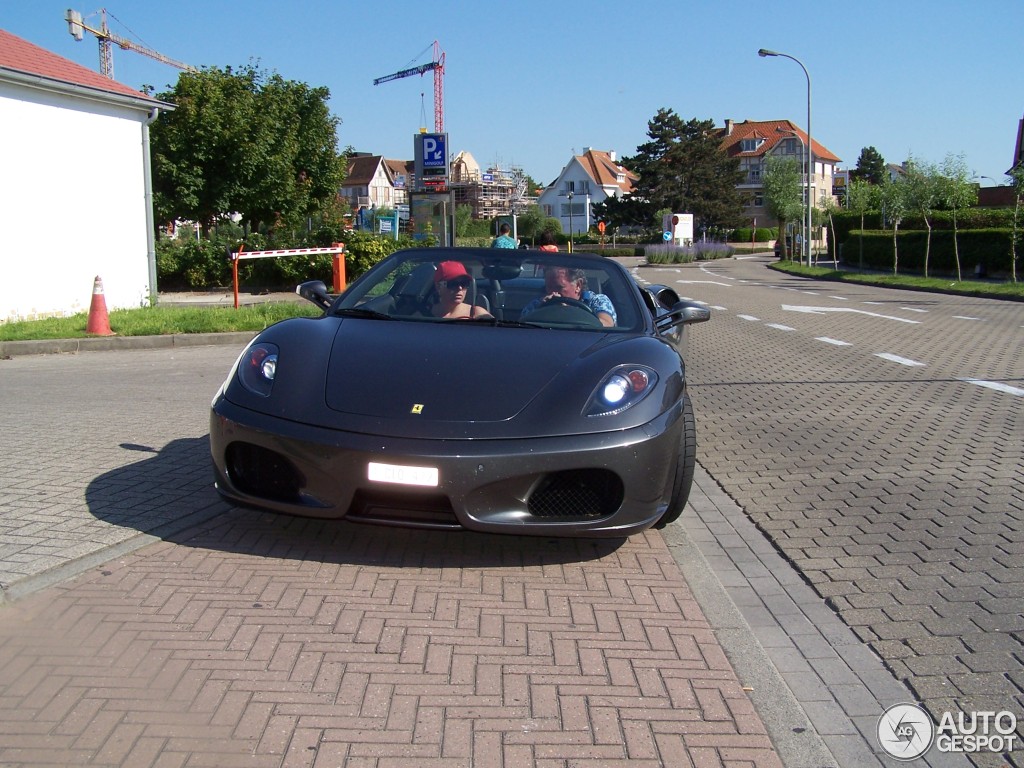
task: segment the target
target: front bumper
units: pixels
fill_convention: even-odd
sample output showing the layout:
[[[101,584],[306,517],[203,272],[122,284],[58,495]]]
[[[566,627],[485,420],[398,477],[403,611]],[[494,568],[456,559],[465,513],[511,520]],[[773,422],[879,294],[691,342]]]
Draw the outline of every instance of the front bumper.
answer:
[[[430,440],[374,436],[302,424],[244,409],[219,396],[211,411],[210,432],[211,451],[219,493],[235,502],[288,514],[411,527],[535,535],[591,537],[624,537],[652,526],[666,510],[681,444],[681,405],[673,408],[648,424],[627,430],[565,437],[528,439]],[[402,468],[414,467],[436,474],[436,485],[412,486],[371,478],[370,463]]]

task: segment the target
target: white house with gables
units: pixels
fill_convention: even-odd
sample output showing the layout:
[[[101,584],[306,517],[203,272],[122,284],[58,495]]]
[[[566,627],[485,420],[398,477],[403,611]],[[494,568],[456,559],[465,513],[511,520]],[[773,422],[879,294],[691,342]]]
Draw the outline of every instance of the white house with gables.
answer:
[[[160,110],[174,108],[0,29],[0,124],[3,136],[0,151],[0,322],[71,314],[89,310],[95,277],[102,277],[107,309],[138,307],[148,303],[157,292],[149,148],[149,126]]]
[[[637,176],[616,162],[616,152],[599,151],[587,148],[582,155],[575,155],[562,170],[556,180],[539,195],[538,204],[545,215],[557,218],[561,221],[563,232],[576,234],[587,232],[594,223],[591,206],[605,201],[610,197],[620,197],[632,191]]]

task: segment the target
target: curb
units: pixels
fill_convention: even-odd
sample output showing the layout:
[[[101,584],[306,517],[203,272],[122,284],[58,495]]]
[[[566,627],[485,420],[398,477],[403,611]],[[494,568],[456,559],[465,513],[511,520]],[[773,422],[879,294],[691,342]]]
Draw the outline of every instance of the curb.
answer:
[[[81,352],[98,351],[180,348],[228,344],[243,345],[247,343],[256,335],[256,331],[244,332],[183,334],[174,334],[155,336],[111,336],[74,339],[61,339],[0,342],[0,359],[7,359],[16,356],[55,354],[76,354]]]

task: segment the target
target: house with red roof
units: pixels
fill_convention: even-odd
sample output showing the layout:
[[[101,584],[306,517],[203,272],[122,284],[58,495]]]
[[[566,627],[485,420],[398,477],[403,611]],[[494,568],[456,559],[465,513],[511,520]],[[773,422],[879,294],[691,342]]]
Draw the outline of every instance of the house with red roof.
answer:
[[[618,163],[615,151],[602,151],[586,148],[582,155],[575,155],[563,169],[553,183],[541,192],[537,202],[546,216],[557,218],[561,221],[563,232],[577,234],[588,231],[595,223],[591,206],[603,202],[613,196],[617,198],[631,192],[638,177]]]
[[[0,231],[4,232],[0,260],[0,321],[69,315],[90,309],[95,276],[102,278],[107,309],[135,307],[149,303],[157,291],[148,128],[161,110],[173,107],[0,29],[0,119],[5,140],[0,145]]]
[[[727,119],[723,128],[718,129],[723,149],[729,156],[737,158],[745,177],[739,188],[747,194],[745,217],[751,222],[757,219],[760,226],[773,226],[776,222],[770,221],[763,194],[763,174],[769,157],[791,158],[800,167],[805,190],[809,182],[814,206],[823,208],[827,198],[832,198],[837,165],[841,159],[812,137],[812,152],[813,170],[809,177],[805,170],[807,133],[789,120],[749,121],[736,122]]]

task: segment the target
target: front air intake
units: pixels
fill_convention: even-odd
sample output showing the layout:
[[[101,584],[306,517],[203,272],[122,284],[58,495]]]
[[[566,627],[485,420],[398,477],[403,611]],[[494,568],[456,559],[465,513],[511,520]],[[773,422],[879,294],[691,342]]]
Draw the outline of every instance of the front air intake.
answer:
[[[609,516],[619,509],[624,496],[623,484],[615,473],[604,469],[583,469],[562,471],[546,476],[531,493],[528,500],[528,510],[531,515],[546,519],[591,519]]]
[[[226,468],[230,480],[239,491],[248,495],[274,501],[291,502],[299,501],[301,488],[304,484],[303,476],[289,459],[278,453],[258,445],[242,442],[232,442],[226,450]]]

